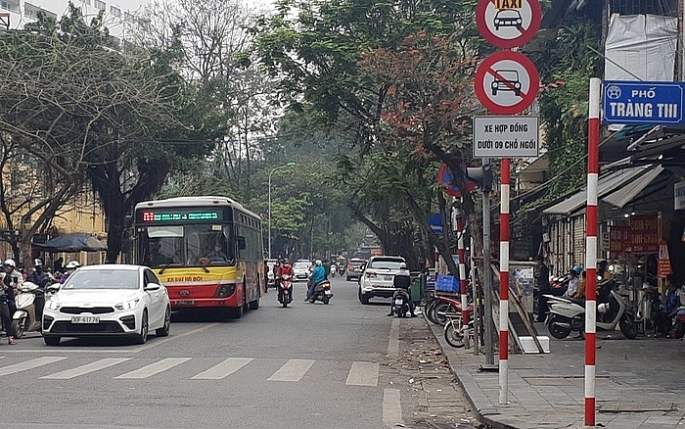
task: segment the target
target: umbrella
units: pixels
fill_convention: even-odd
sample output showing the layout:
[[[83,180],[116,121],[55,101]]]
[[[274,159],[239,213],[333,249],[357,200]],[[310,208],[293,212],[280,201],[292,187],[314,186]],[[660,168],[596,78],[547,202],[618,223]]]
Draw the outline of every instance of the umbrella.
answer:
[[[87,233],[71,233],[56,237],[44,243],[34,243],[34,245],[48,252],[77,252],[82,251],[91,252],[104,251],[108,248],[105,244],[95,237]]]

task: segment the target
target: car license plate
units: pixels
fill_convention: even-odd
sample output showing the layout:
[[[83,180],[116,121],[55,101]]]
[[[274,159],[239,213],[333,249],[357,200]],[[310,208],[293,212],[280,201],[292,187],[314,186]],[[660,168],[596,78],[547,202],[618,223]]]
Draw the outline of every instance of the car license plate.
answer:
[[[324,294],[325,292],[325,296],[326,295],[328,296],[332,294],[333,293],[329,290],[325,290]]]
[[[71,323],[76,324],[99,324],[100,322],[100,318],[96,316],[72,316],[71,319]]]
[[[191,306],[195,305],[195,301],[191,300],[177,300],[173,302],[175,305],[184,306]]]
[[[384,281],[391,281],[393,280],[393,276],[387,275],[383,277]]]
[[[403,301],[402,298],[399,298],[395,299],[395,305],[403,305]]]

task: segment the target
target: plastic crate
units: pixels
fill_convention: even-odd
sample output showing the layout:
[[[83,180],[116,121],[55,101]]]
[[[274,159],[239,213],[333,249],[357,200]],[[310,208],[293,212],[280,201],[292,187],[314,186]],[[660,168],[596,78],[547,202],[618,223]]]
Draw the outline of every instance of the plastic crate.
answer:
[[[437,292],[438,291],[456,293],[458,293],[460,285],[459,280],[455,276],[449,275],[438,275],[435,288]]]

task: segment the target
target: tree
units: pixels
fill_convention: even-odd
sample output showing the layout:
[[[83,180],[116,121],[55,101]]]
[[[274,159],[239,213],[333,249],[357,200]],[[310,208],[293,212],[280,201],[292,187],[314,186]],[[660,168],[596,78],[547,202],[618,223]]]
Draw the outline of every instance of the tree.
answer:
[[[89,178],[93,188],[100,197],[107,217],[108,235],[107,261],[115,261],[121,249],[127,214],[136,203],[147,198],[159,189],[172,164],[212,148],[202,127],[193,124],[192,93],[188,92],[180,76],[171,69],[172,56],[160,51],[146,52],[142,55],[124,54],[107,47],[107,32],[101,27],[101,16],[86,25],[79,9],[71,5],[69,16],[63,17],[59,24],[43,15],[30,31],[13,32],[0,40],[0,61],[7,72],[2,78],[3,95],[0,107],[0,129],[24,151],[42,160],[52,173],[61,175],[61,180],[80,184],[84,176]],[[184,145],[169,144],[171,139],[184,139]],[[60,193],[50,196],[58,206]],[[195,145],[186,144],[191,138]]]

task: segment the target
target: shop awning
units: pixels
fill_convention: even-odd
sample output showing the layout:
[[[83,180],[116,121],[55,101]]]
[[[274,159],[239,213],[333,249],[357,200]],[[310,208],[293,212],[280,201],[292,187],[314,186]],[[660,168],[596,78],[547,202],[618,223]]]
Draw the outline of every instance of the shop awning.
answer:
[[[633,181],[619,189],[609,195],[602,197],[602,201],[613,205],[619,208],[622,208],[629,203],[658,177],[664,170],[661,165],[658,165],[638,177]]]
[[[605,197],[612,194],[628,185],[632,182],[639,179],[658,167],[654,165],[648,165],[623,169],[610,173],[600,178],[598,182],[598,198],[606,201]],[[583,189],[565,200],[544,210],[543,213],[547,214],[568,215],[585,207],[587,199],[587,191],[584,187]],[[636,195],[647,186],[656,176],[655,174],[645,185],[640,188]],[[632,200],[632,196],[628,201]],[[661,169],[661,166],[657,166]]]

